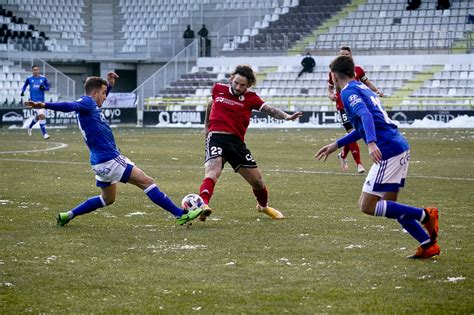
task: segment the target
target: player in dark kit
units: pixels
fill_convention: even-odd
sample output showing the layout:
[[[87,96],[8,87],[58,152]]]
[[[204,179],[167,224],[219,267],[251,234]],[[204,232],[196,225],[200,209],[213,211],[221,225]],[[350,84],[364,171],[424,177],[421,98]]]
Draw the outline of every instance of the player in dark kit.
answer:
[[[67,212],[62,212],[57,215],[57,224],[62,227],[77,216],[86,214],[100,208],[110,205],[115,202],[117,191],[117,182],[133,184],[143,190],[150,200],[175,216],[178,224],[182,225],[189,222],[199,216],[203,212],[200,208],[190,211],[184,210],[176,206],[168,196],[160,190],[153,179],[147,175],[131,161],[127,157],[123,156],[117,146],[111,129],[101,109],[102,105],[115,82],[117,75],[111,72],[108,76],[108,82],[98,77],[88,77],[84,85],[84,95],[74,102],[64,102],[50,103],[27,101],[26,106],[40,109],[44,108],[63,112],[76,112],[78,124],[85,142],[89,149],[91,166],[96,175],[96,186],[101,187],[101,195],[90,198]]]
[[[252,110],[261,111],[274,118],[292,121],[298,119],[303,113],[297,112],[290,115],[276,108],[267,105],[256,93],[249,89],[256,83],[255,75],[251,67],[247,65],[238,65],[230,77],[230,84],[217,83],[212,90],[212,100],[207,109],[205,124],[206,142],[205,174],[200,189],[200,195],[204,201],[203,212],[200,217],[201,221],[205,221],[212,211],[208,205],[213,193],[215,185],[221,173],[225,163],[229,162],[235,172],[240,174],[251,186],[257,201],[257,210],[264,213],[274,219],[280,219],[284,217],[282,213],[268,205],[268,191],[256,162],[246,145],[244,139],[250,120]]]
[[[341,164],[341,168],[344,172],[348,170],[347,155],[349,151],[350,151],[357,166],[357,173],[364,173],[365,169],[361,161],[360,154],[360,149],[356,141],[343,147],[343,150],[338,155]],[[328,95],[329,99],[336,102],[336,108],[339,113],[343,126],[348,133],[354,128],[353,127],[346,115],[342,101],[338,92],[334,92],[334,83],[332,80],[331,73],[329,73],[328,84]],[[378,89],[367,77],[364,70],[361,66],[355,65],[355,79],[363,83],[380,96],[383,97],[383,92]],[[348,56],[352,57],[352,55],[350,47],[344,46],[340,48],[338,55],[343,56]]]
[[[354,78],[354,64],[352,58],[347,56],[339,56],[331,64],[331,73],[336,89],[340,93],[348,118],[354,127],[352,131],[336,141],[321,148],[316,154],[316,158],[326,160],[329,155],[340,147],[361,139],[367,144],[370,156],[374,162],[368,174],[363,186],[359,201],[359,208],[368,215],[381,216],[397,220],[406,231],[419,242],[419,246],[412,258],[428,258],[440,254],[440,248],[437,242],[438,232],[438,208],[419,208],[397,202],[399,189],[404,186],[410,159],[410,149],[407,140],[402,136],[397,127],[390,119],[383,108],[378,96],[365,85]]]

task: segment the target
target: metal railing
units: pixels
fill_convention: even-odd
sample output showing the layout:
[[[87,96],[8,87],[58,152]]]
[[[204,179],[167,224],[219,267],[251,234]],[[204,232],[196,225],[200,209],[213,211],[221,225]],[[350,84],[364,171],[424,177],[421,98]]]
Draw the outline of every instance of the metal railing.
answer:
[[[48,80],[52,92],[59,95],[63,99],[73,100],[76,97],[75,92],[75,81],[71,78],[44,60],[38,57],[35,51],[30,51],[26,49],[21,45],[19,45],[12,40],[9,40],[8,47],[16,48],[15,53],[11,53],[10,49],[7,50],[5,59],[17,65],[21,68],[30,71],[33,65],[39,65],[41,72]],[[0,57],[2,57],[3,53]]]
[[[144,100],[151,97],[158,95],[160,91],[166,88],[172,82],[176,81],[183,74],[191,71],[192,67],[196,65],[198,54],[198,40],[194,40],[193,42],[183,49],[164,65],[137,87],[132,93],[135,93],[137,102],[137,126],[143,126],[143,120]]]

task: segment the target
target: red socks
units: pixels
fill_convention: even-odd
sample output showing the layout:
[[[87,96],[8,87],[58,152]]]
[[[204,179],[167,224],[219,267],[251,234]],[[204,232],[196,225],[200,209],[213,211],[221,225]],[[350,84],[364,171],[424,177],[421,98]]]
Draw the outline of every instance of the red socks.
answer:
[[[200,187],[200,192],[199,194],[203,200],[205,204],[209,204],[209,202],[213,194],[214,189],[216,182],[212,179],[208,177],[204,178]],[[253,192],[257,200],[258,204],[262,207],[266,207],[268,202],[268,191],[266,185],[263,189],[259,190],[257,190],[253,189]]]
[[[348,144],[348,146],[357,165],[362,164],[361,162],[360,155],[360,149],[356,141],[352,143]]]
[[[266,207],[268,202],[268,191],[266,185],[263,189],[259,190],[257,190],[253,189],[253,192],[257,200],[258,204],[262,207]]]
[[[200,187],[200,195],[206,205],[210,203],[209,202],[213,194],[214,189],[216,182],[212,179],[208,177],[206,178],[204,178]]]
[[[344,159],[346,159],[349,151],[350,151],[350,149],[349,145],[345,145],[343,148],[341,156]]]

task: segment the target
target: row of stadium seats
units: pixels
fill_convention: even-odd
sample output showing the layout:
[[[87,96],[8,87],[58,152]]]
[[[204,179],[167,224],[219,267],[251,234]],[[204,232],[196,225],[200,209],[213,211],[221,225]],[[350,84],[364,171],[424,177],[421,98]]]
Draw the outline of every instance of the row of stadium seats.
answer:
[[[422,87],[413,93],[413,96],[422,97],[455,97],[453,96],[460,97],[474,97],[474,88],[439,88],[441,87],[430,88]]]
[[[285,50],[291,47],[295,42],[300,40],[336,12],[350,1],[340,0],[334,1],[330,4],[323,0],[305,1],[301,1],[286,1],[282,7],[278,7],[274,9],[273,14],[266,15],[263,20],[256,23],[253,28],[244,30],[243,35],[234,37],[233,42],[224,43],[222,51],[247,50],[258,50],[262,51],[269,50]]]
[[[136,51],[133,46],[142,46],[148,44],[148,40],[158,38],[158,33],[168,31],[175,25],[179,25],[181,19],[188,19],[192,16],[200,15],[201,5],[207,3],[211,6],[206,9],[219,12],[228,7],[226,10],[231,10],[230,7],[236,9],[240,8],[245,9],[261,9],[263,10],[274,9],[281,14],[283,12],[281,6],[295,5],[299,4],[297,0],[263,0],[259,1],[239,0],[227,1],[229,0],[217,0],[200,2],[183,0],[175,1],[167,1],[163,0],[155,2],[143,0],[141,5],[136,4],[138,0],[119,0],[120,10],[124,18],[124,23],[121,29],[123,33],[123,38],[128,40],[123,47],[122,52]],[[267,19],[277,19],[276,14],[267,16]]]
[[[66,7],[72,7],[81,6],[84,4],[84,0],[15,0],[15,2],[14,3],[22,5],[31,5],[54,7],[58,7],[60,6],[65,8]]]
[[[49,28],[52,37],[67,41],[55,42],[50,42],[46,41],[43,45],[35,43],[20,41],[15,41],[22,47],[29,50],[47,50],[57,52],[65,52],[69,51],[67,45],[85,46],[85,40],[83,36],[85,26],[85,22],[82,16],[84,9],[84,0],[9,0],[9,4],[17,6],[19,14],[26,16],[33,21],[39,20],[39,26],[45,26]]]
[[[25,23],[24,19],[15,15],[12,11],[4,9],[2,5],[0,5],[0,44],[11,44],[6,46],[2,45],[1,50],[3,51],[5,48],[14,50],[21,49],[29,49],[34,47],[37,50],[46,50],[45,41],[47,38],[44,32],[37,31],[33,25]]]
[[[230,1],[227,0],[222,3],[217,3],[216,8],[218,10],[230,10],[257,9],[274,9],[278,7],[279,7],[278,1],[267,2],[263,1],[239,1],[237,2],[232,0]]]
[[[474,71],[442,71],[444,72],[437,73],[434,78],[440,80],[448,80],[463,79],[467,79],[474,80]]]
[[[265,67],[253,69],[266,77],[253,89],[263,97],[279,97],[326,98],[327,88],[328,69],[324,66],[317,66],[313,73],[305,73],[298,79],[297,75],[301,66],[278,66],[277,71],[267,73]],[[164,90],[160,92],[159,97],[194,98],[192,97],[204,98],[209,96],[211,87],[217,82],[227,82],[229,75],[233,68],[228,66],[216,66],[208,68],[193,67],[190,73],[184,75]],[[445,65],[446,70],[436,73],[434,77],[442,76],[446,73],[453,73],[452,78],[464,77],[464,80],[442,80],[437,79],[427,80],[423,87],[414,92],[411,96],[438,97],[454,96],[463,97],[474,97],[474,72],[474,63],[466,65]],[[370,80],[388,96],[393,95],[398,89],[403,88],[407,81],[414,79],[416,73],[426,70],[431,67],[407,65],[368,65],[365,69]],[[465,70],[473,67],[473,71],[461,71],[461,66]],[[440,83],[437,87],[436,80]],[[473,80],[469,79],[472,75]]]
[[[196,1],[194,0],[120,0],[119,2],[119,6],[123,7],[124,6],[130,5],[135,6],[141,6],[160,5],[168,5],[181,4],[192,5],[196,3]],[[210,0],[200,0],[199,3],[206,4],[210,3]]]
[[[473,8],[469,5],[469,1],[454,1],[450,10],[435,10],[436,1],[423,1],[419,10],[406,11],[406,0],[395,0],[388,3],[382,3],[375,0],[368,0],[367,4],[360,5],[357,11],[351,13],[344,19],[340,20],[338,25],[330,28],[329,32],[321,35],[316,42],[308,45],[306,49],[333,49],[344,45],[348,45],[356,49],[363,49],[398,48],[402,49],[425,48],[451,48],[456,40],[464,38],[466,32],[472,31],[472,25],[468,23],[467,16]]]

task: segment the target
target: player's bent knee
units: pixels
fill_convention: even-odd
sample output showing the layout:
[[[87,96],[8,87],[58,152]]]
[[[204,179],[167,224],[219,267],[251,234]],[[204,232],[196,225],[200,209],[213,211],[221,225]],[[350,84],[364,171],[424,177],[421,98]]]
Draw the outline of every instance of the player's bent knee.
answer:
[[[359,203],[359,207],[362,212],[368,215],[372,215],[374,214],[375,206],[368,202],[360,201]]]
[[[154,179],[147,175],[146,174],[143,182],[143,183],[145,187],[148,187],[154,184],[155,184],[155,183]]]
[[[108,206],[114,203],[115,201],[115,197],[109,197],[107,198],[103,196],[103,199],[106,205],[107,206]]]

